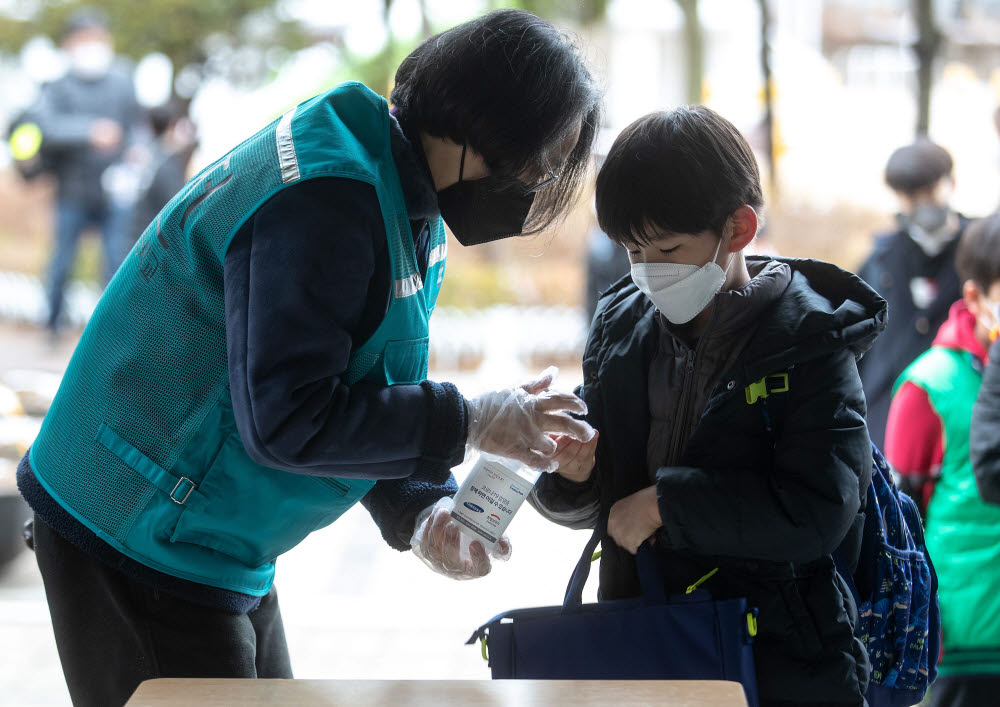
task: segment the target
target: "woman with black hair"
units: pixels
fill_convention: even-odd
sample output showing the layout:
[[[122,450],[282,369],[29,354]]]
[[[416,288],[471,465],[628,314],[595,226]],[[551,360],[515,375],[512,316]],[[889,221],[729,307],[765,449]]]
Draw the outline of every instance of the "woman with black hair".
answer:
[[[461,550],[456,523],[439,508],[425,520],[419,513],[458,490],[449,469],[462,460],[466,446],[504,454],[541,469],[552,469],[553,433],[589,439],[594,431],[565,413],[584,411],[578,398],[549,391],[551,377],[466,400],[452,384],[426,381],[428,323],[443,277],[447,247],[443,223],[466,246],[540,231],[564,215],[583,179],[600,113],[600,96],[574,45],[559,30],[527,12],[499,10],[427,40],[401,64],[392,96],[394,108],[361,84],[349,82],[296,107],[193,178],[150,223],[107,290],[77,348],[56,399],[18,473],[19,488],[35,511],[34,542],[69,690],[75,704],[121,705],[143,679],[168,676],[291,677],[291,670],[273,582],[275,558],[361,500],[391,547],[406,550],[421,517],[419,556],[434,570],[459,579],[483,576],[491,561],[480,544]]]

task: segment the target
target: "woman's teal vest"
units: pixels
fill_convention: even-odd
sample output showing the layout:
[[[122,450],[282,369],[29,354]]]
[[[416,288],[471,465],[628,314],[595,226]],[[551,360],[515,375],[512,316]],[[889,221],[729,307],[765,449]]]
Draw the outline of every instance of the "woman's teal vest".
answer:
[[[30,452],[36,477],[57,502],[111,546],[139,562],[174,576],[251,595],[264,595],[272,584],[276,557],[299,543],[307,534],[334,521],[366,494],[375,481],[316,477],[276,470],[257,464],[248,456],[237,432],[230,399],[223,289],[223,259],[233,236],[258,207],[280,190],[316,176],[350,178],[373,184],[382,210],[394,283],[387,315],[373,336],[353,353],[344,378],[348,384],[363,380],[387,385],[419,382],[427,376],[428,324],[445,271],[446,238],[440,217],[431,222],[431,251],[425,278],[419,273],[403,192],[390,149],[390,119],[385,101],[359,83],[346,83],[293,109],[192,179],[147,228],[108,287],[78,345],[56,397]]]

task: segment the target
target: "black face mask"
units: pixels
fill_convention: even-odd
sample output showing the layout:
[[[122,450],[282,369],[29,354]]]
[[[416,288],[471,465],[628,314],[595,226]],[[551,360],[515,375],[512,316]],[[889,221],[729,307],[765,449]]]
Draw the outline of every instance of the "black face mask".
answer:
[[[438,192],[438,204],[443,218],[458,241],[464,246],[473,246],[520,235],[535,197],[535,190],[519,181],[510,177],[492,176],[463,182],[465,147],[463,145],[459,181]]]

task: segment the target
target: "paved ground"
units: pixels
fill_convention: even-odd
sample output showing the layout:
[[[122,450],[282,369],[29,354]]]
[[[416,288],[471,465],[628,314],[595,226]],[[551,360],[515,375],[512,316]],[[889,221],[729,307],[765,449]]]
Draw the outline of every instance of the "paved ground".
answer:
[[[472,582],[457,582],[434,575],[411,555],[398,553],[384,544],[369,516],[359,506],[334,525],[313,535],[278,562],[277,580],[294,669],[299,678],[487,678],[489,674],[478,648],[462,645],[476,627],[503,609],[560,603],[566,582],[587,536],[548,524],[526,505],[510,527],[515,552],[510,563],[498,565],[489,577]],[[0,693],[3,704],[20,706],[69,704],[59,665],[40,579],[31,554],[22,554],[0,578]],[[72,350],[71,340],[54,349],[35,330],[0,323],[0,372],[27,368],[60,371]],[[479,374],[437,375],[440,380],[455,380],[466,393],[511,382],[497,377],[531,374],[514,361],[494,361]],[[579,373],[565,372],[559,386],[569,390],[579,379]]]

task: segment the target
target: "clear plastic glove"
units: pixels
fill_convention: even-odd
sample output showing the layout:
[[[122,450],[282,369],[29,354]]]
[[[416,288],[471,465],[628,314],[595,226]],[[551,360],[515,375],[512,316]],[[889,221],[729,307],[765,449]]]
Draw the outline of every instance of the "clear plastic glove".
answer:
[[[444,497],[420,513],[416,519],[415,530],[410,542],[413,553],[435,572],[457,580],[475,579],[486,575],[492,570],[491,558],[502,561],[508,560],[512,552],[509,538],[504,534],[489,555],[480,541],[474,540],[460,531],[458,523],[451,517],[451,511],[454,507],[454,500],[450,497]]]
[[[539,379],[525,384],[518,388],[489,392],[468,401],[469,408],[468,445],[474,449],[519,461],[538,471],[552,472],[559,466],[553,458],[558,446],[549,435],[560,435],[584,442],[592,440],[596,432],[588,423],[572,418],[568,413],[587,414],[586,404],[576,395],[548,390],[559,371],[553,366],[542,373]]]

